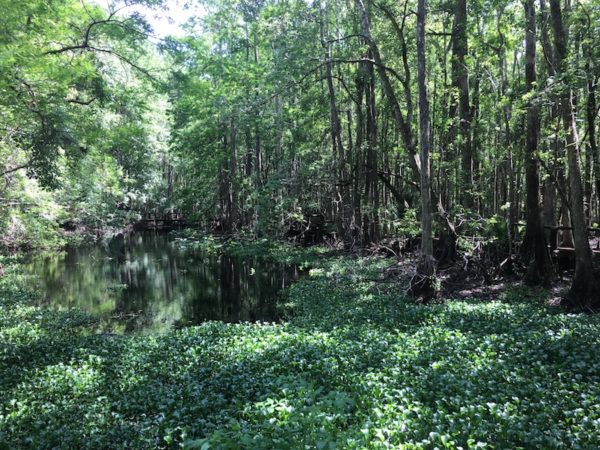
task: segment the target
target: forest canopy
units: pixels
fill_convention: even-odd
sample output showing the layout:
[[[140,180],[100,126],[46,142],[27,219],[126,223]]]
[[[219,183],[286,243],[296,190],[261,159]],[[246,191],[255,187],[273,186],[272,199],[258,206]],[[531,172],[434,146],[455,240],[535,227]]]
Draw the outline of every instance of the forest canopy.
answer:
[[[199,226],[217,232],[289,237],[317,223],[320,236],[345,247],[374,245],[386,239],[423,237],[421,244],[431,266],[456,259],[457,251],[472,254],[482,248],[499,261],[519,262],[529,282],[549,284],[554,274],[547,249],[553,234],[545,227],[572,227],[560,231],[561,239],[575,249],[577,284],[591,286],[592,263],[588,227],[596,227],[599,220],[600,161],[597,146],[599,60],[600,7],[597,1],[398,1],[199,1],[180,4],[190,14],[180,36],[159,36],[136,6],[160,15],[166,5],[160,1],[95,2],[58,0],[52,1],[4,2],[0,49],[2,197],[2,222],[6,244],[35,245],[60,236],[57,226],[120,227],[150,212],[176,211]],[[591,306],[590,292],[571,292],[573,306]]]

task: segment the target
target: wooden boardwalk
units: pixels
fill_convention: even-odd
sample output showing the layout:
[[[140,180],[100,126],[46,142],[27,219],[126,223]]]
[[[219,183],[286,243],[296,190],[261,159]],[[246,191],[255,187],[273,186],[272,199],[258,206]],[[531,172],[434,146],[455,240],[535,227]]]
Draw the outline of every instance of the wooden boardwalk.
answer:
[[[559,236],[560,232],[572,233],[574,227],[560,226],[545,226],[544,228],[550,231],[550,237],[548,246],[550,253],[554,258],[569,257],[574,255],[575,250],[572,245],[564,245],[569,244],[567,238],[567,242]],[[588,228],[588,234],[594,237],[589,242],[594,256],[600,255],[600,228]],[[572,236],[570,240],[572,241]]]
[[[151,213],[148,214],[142,219],[134,224],[134,229],[139,230],[170,230],[183,228],[186,226],[186,222],[182,215],[178,213],[169,213],[160,215]]]

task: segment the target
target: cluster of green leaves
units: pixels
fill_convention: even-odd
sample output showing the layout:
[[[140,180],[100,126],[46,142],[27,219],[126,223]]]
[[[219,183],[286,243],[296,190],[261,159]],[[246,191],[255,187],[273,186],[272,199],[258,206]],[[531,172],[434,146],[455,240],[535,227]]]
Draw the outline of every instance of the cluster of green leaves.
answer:
[[[1,0],[0,37],[0,171],[3,181],[0,187],[0,229],[5,237],[5,246],[55,246],[59,242],[58,223],[68,221],[84,226],[121,225],[131,219],[115,207],[119,202],[137,210],[165,200],[161,199],[162,169],[166,156],[166,117],[164,100],[157,91],[157,76],[143,67],[151,67],[159,73],[163,62],[146,40],[148,26],[140,16],[115,9],[106,10],[94,3],[74,0],[17,2]],[[160,3],[141,0],[127,3]]]
[[[597,448],[600,444],[600,350],[597,338],[600,327],[598,316],[568,315],[528,300],[540,294],[513,290],[498,302],[460,301],[428,307],[407,301],[397,287],[373,280],[386,260],[333,258],[289,289],[288,300],[295,305],[296,316],[286,324],[226,324],[214,322],[152,336],[94,334],[94,319],[77,311],[56,313],[33,306],[35,296],[25,290],[17,267],[5,260],[6,274],[0,281],[0,448],[200,448],[204,449],[341,448]]]
[[[239,235],[233,238],[229,237],[221,237],[205,233],[198,230],[188,229],[177,233],[176,244],[182,247],[197,249],[209,254],[224,254],[239,257],[258,257],[290,265],[297,265],[307,268],[318,268],[326,261],[322,258],[332,255],[332,249],[322,246],[316,246],[305,248],[289,243],[268,238],[256,239],[249,235]]]
[[[42,190],[34,180],[21,178],[12,185],[13,190],[4,198],[0,199],[0,249],[12,248],[51,247],[59,247],[65,243],[64,235],[58,230],[58,224],[64,217],[64,209],[57,201],[56,197],[47,191]]]

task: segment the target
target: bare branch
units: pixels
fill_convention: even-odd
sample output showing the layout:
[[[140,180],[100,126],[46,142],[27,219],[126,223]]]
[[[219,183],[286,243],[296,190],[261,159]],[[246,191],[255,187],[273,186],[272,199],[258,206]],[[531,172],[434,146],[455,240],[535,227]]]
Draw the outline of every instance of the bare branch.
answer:
[[[32,163],[32,161],[28,161],[27,163],[23,164],[7,170],[1,173],[0,174],[2,177],[15,172],[19,170],[28,168]]]
[[[67,99],[66,102],[69,103],[87,106],[97,100],[97,97],[93,97],[92,99],[85,101],[78,98],[71,99]]]
[[[328,61],[335,63],[342,63],[351,64],[365,62],[371,63],[375,66],[380,67],[389,72],[403,84],[403,78],[393,69],[388,66],[376,62],[372,59],[368,58],[350,59],[339,59],[335,58]]]
[[[362,38],[366,40],[369,38],[364,35],[359,33],[354,33],[356,34],[352,34],[344,36],[343,37],[334,39],[326,40],[325,43],[335,43],[347,40],[353,38]]]

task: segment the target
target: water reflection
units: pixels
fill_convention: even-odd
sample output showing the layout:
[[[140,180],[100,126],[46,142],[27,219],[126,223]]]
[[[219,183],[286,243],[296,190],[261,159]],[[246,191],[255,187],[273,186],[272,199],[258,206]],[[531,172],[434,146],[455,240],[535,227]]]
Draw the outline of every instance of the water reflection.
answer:
[[[29,270],[35,277],[44,296],[44,304],[61,309],[75,307],[83,309],[103,317],[112,329],[126,332],[151,331],[200,323],[207,320],[221,320],[229,322],[250,321],[273,321],[278,319],[276,301],[279,291],[300,275],[297,268],[253,258],[237,258],[204,254],[197,251],[183,250],[172,243],[168,235],[156,233],[136,233],[131,235],[115,237],[107,243],[69,248],[64,253],[34,258],[28,265]]]

